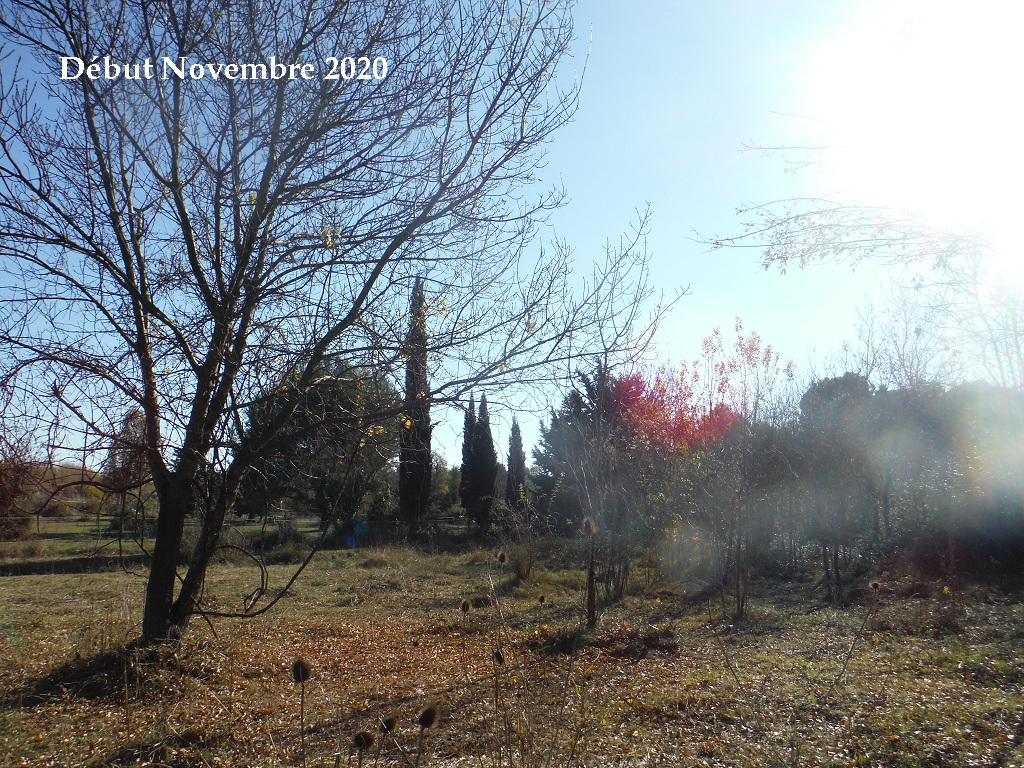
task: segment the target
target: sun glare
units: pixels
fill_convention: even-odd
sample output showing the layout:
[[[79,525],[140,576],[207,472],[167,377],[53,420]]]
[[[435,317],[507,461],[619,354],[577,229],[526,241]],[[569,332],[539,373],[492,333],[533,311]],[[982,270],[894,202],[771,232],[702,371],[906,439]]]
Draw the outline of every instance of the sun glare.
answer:
[[[803,80],[801,113],[813,117],[812,140],[828,145],[820,178],[821,194],[841,194],[867,204],[883,204],[914,212],[928,222],[944,228],[979,234],[989,240],[995,252],[991,270],[1019,286],[1024,285],[1024,261],[1018,245],[1020,213],[1024,208],[1024,111],[1021,107],[1021,81],[1024,76],[1024,46],[1019,45],[1019,30],[1024,27],[1024,4],[984,0],[980,2],[915,2],[858,4],[855,16],[845,19],[835,36],[814,43]]]

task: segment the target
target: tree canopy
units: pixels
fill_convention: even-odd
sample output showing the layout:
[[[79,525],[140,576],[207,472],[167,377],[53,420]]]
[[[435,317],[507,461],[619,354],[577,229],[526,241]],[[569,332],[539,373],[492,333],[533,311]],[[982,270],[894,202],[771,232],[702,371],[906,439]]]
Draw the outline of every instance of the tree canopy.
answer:
[[[272,514],[284,502],[290,502],[296,511],[310,512],[320,517],[322,528],[349,522],[368,504],[384,502],[389,492],[383,476],[395,458],[398,447],[397,435],[401,425],[397,416],[383,423],[378,414],[396,408],[400,398],[388,381],[375,379],[372,372],[353,368],[339,361],[323,364],[315,386],[306,391],[301,402],[266,452],[257,459],[243,481],[237,505],[240,514],[261,518]],[[276,418],[279,410],[289,404],[285,397],[255,403],[246,413],[246,423],[251,432],[262,429],[264,423]],[[373,422],[369,429],[359,425],[360,420]],[[282,382],[282,391],[287,392],[286,382]]]
[[[521,430],[517,419],[513,417],[510,433],[508,453],[505,492],[505,503],[510,512],[520,512],[525,505],[527,480],[527,470],[526,459]]]
[[[646,299],[646,261],[631,245],[610,254],[584,286],[569,286],[569,249],[529,252],[538,221],[564,200],[562,190],[535,187],[546,143],[575,113],[580,82],[562,71],[573,34],[570,1],[505,4],[404,0],[375,4],[306,0],[268,0],[259,4],[122,0],[98,5],[86,0],[28,0],[0,8],[0,31],[9,44],[0,91],[0,343],[5,351],[3,375],[21,412],[46,414],[50,445],[105,451],[126,413],[139,408],[145,421],[145,453],[159,505],[143,622],[143,638],[154,641],[182,627],[199,610],[204,575],[246,473],[270,448],[333,357],[400,382],[408,295],[418,275],[430,286],[431,398],[453,402],[480,382],[542,380],[599,341],[600,329],[615,324],[614,348],[620,352],[638,337],[628,330]],[[96,65],[139,63],[138,76],[61,78],[61,56]],[[331,56],[387,60],[366,79],[331,75]],[[176,570],[187,515],[201,517],[186,573]],[[252,403],[277,401],[276,416],[252,430],[243,416]],[[212,472],[218,478],[198,505],[194,488]],[[251,65],[244,77],[212,65]]]
[[[486,533],[491,523],[499,464],[491,430],[486,394],[482,394],[478,411],[473,415],[473,399],[471,398],[465,419],[463,441],[463,463],[461,469],[459,494],[468,518],[474,523],[479,533]]]

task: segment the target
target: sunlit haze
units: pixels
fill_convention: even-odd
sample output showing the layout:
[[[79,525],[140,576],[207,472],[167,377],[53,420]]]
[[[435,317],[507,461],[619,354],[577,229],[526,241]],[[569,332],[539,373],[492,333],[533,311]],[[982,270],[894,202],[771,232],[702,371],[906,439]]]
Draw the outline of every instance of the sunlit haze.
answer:
[[[761,268],[758,249],[709,251],[702,237],[741,234],[744,221],[738,207],[810,195],[900,208],[939,228],[986,237],[998,252],[1000,280],[1024,283],[1016,248],[1024,166],[1023,124],[1018,104],[1024,55],[1014,39],[1024,24],[1024,6],[1002,2],[869,2],[703,3],[662,0],[635,5],[580,5],[576,11],[578,50],[574,65],[586,74],[578,118],[553,139],[543,182],[564,184],[572,201],[552,218],[553,234],[568,239],[582,265],[630,228],[636,210],[650,204],[653,216],[647,241],[658,287],[668,292],[688,286],[690,293],[663,324],[655,343],[660,360],[686,361],[697,355],[701,339],[717,326],[729,331],[736,316],[796,365],[801,377],[855,336],[858,311],[885,298],[896,273],[884,264],[818,265],[781,275]],[[437,425],[434,436],[457,463],[461,421]],[[827,146],[806,156],[813,164],[795,169],[792,154],[755,148]],[[507,415],[495,412],[497,444],[503,449],[507,441]],[[537,437],[536,418],[520,415],[528,447]]]
[[[992,1],[966,4],[949,2],[869,3],[850,12],[841,28],[810,47],[807,67],[800,83],[800,112],[814,118],[804,124],[813,138],[832,148],[822,152],[823,172],[817,180],[823,194],[839,193],[865,203],[889,205],[913,212],[935,226],[957,231],[972,231],[990,239],[999,261],[996,269],[1004,279],[1024,283],[1024,269],[1018,253],[1020,211],[1024,208],[1024,144],[1024,113],[1020,108],[1020,84],[1024,63],[1018,32],[1024,25],[1024,5]]]

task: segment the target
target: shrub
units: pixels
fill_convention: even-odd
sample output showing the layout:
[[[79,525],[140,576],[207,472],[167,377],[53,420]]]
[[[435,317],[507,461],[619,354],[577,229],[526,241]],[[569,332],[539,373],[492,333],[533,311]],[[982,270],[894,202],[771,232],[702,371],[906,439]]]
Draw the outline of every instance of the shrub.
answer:
[[[0,461],[0,540],[9,541],[20,539],[25,533],[29,524],[29,515],[18,503],[26,488],[30,475],[30,467],[26,462],[6,459]]]
[[[536,559],[536,554],[533,548],[527,544],[520,544],[512,547],[512,564],[517,582],[523,582],[528,580],[532,572]]]
[[[0,541],[15,541],[21,539],[27,531],[29,526],[29,514],[15,505],[1,505],[0,510]]]

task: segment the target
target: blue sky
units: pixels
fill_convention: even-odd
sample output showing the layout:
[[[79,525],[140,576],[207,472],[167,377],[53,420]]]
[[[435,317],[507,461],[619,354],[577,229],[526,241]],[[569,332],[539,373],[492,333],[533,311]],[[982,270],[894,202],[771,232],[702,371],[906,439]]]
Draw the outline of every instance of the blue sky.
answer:
[[[1019,259],[1017,228],[1024,205],[1024,110],[1021,106],[1024,48],[1016,38],[1024,25],[1024,4],[1000,0],[640,0],[634,3],[582,0],[575,10],[576,53],[557,74],[561,78],[585,73],[579,109],[573,122],[554,136],[541,177],[545,184],[563,184],[571,197],[540,237],[565,239],[573,248],[581,274],[638,219],[636,211],[649,205],[653,214],[647,240],[656,285],[669,294],[689,288],[655,338],[656,353],[662,361],[686,362],[698,354],[701,340],[718,326],[728,335],[737,315],[806,377],[856,334],[857,309],[882,300],[895,274],[881,265],[818,265],[783,276],[761,268],[755,250],[708,250],[699,237],[742,233],[739,206],[807,196],[826,196],[909,209],[929,222],[987,233],[1003,254],[995,269],[1007,281],[1024,286],[1024,260]],[[790,173],[781,157],[743,150],[744,146],[830,145],[824,164]],[[435,413],[434,447],[452,462],[460,461],[462,418],[458,413]],[[505,452],[511,414],[497,408],[491,412],[499,455]],[[537,416],[520,415],[528,452],[537,439]],[[549,401],[533,403],[540,410],[557,403],[561,395],[553,392]]]
[[[1017,182],[1024,170],[1018,136],[1024,134],[1019,105],[1024,59],[1011,35],[1024,26],[1024,12],[1014,3],[986,0],[970,3],[914,0],[871,2],[649,0],[631,3],[583,2],[576,8],[577,53],[559,77],[586,69],[576,121],[557,134],[549,149],[543,182],[565,184],[571,202],[551,218],[552,232],[572,245],[583,269],[636,220],[636,209],[650,205],[653,215],[648,239],[657,284],[667,290],[690,288],[656,338],[659,357],[681,362],[695,357],[702,338],[718,325],[729,335],[736,315],[805,374],[855,335],[857,309],[882,300],[894,273],[881,265],[819,265],[784,275],[762,269],[753,250],[708,251],[696,236],[740,234],[739,206],[786,198],[825,195],[908,208],[937,223],[988,232],[1009,242],[1024,202]],[[743,150],[744,145],[788,146],[808,143],[833,145],[823,165],[792,173],[780,158]],[[435,424],[435,446],[458,462],[460,421]],[[506,449],[508,414],[493,414],[499,455]],[[528,453],[537,436],[536,417],[521,416]],[[1019,281],[1022,271],[1007,251],[1007,277]]]

